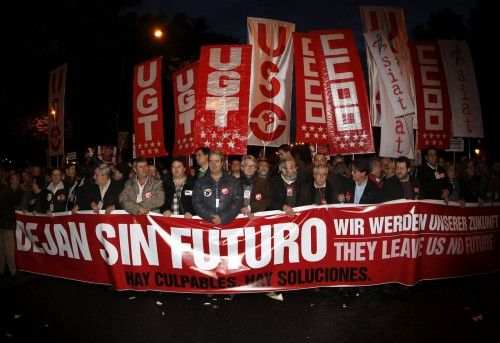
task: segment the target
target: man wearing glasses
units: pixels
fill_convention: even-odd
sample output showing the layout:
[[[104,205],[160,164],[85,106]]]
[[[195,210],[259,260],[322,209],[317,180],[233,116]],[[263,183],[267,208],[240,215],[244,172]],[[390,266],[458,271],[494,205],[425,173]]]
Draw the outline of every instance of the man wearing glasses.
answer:
[[[271,202],[271,199],[269,183],[267,179],[258,176],[257,168],[257,162],[256,157],[249,155],[243,157],[242,162],[242,168],[243,174],[240,178],[241,185],[243,193],[243,207],[241,208],[241,212],[249,217],[252,217],[254,213],[267,210]]]

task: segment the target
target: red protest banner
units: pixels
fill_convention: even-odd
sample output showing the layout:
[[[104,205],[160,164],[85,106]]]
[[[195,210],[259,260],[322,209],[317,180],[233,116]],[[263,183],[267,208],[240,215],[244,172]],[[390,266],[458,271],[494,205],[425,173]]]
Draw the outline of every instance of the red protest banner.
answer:
[[[499,206],[471,207],[446,206],[422,201],[407,201],[370,206],[331,205],[327,206],[298,208],[298,215],[292,219],[283,214],[265,212],[251,219],[240,217],[225,226],[217,227],[199,219],[167,218],[159,215],[135,216],[120,213],[108,215],[88,214],[65,215],[49,217],[17,214],[16,239],[17,243],[16,260],[20,270],[95,283],[110,284],[119,289],[204,293],[266,292],[272,290],[287,290],[327,286],[360,286],[394,282],[411,285],[421,280],[454,277],[500,270],[500,247]]]
[[[162,57],[158,57],[149,61],[136,65],[134,69],[133,104],[135,143],[136,151],[137,156],[142,156],[148,158],[164,156],[168,154],[164,146],[163,123],[162,92],[161,82],[162,68]]]
[[[194,129],[196,105],[196,84],[198,69],[198,64],[197,62],[184,67],[173,74],[173,83],[175,119],[175,135],[176,139],[174,145],[174,156],[183,154],[188,155],[194,153],[196,149],[194,141]]]
[[[374,149],[373,138],[368,106],[368,101],[364,79],[358,52],[352,30],[328,30],[324,31],[314,31],[310,33],[318,67],[325,104],[326,121],[328,128],[329,145],[331,154],[350,154],[373,153]]]
[[[450,146],[451,132],[451,127],[450,123],[452,118],[448,91],[445,74],[440,54],[439,47],[437,42],[426,42],[416,41],[409,44],[413,68],[416,98],[418,126],[417,135],[417,149],[421,150],[431,147],[436,147],[440,149],[448,149]]]
[[[296,141],[317,144],[328,144],[328,132],[323,97],[315,55],[311,45],[311,39],[310,34],[294,32],[293,34],[295,65],[296,87]]]
[[[220,150],[227,154],[245,155],[247,151],[248,119],[250,78],[251,70],[251,45],[218,45],[216,46],[201,46],[196,95],[196,113],[194,133],[196,148],[202,146]]]

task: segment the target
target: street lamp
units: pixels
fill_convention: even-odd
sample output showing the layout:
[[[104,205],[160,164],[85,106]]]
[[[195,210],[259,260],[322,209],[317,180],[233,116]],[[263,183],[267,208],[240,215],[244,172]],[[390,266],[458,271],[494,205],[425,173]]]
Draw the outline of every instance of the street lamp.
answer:
[[[162,29],[158,28],[155,28],[153,34],[155,38],[159,40],[160,39],[163,37],[163,33]]]

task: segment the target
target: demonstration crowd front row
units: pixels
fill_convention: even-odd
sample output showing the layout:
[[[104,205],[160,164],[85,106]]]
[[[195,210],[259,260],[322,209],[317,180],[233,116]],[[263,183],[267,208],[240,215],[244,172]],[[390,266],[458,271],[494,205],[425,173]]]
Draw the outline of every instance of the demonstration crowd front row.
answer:
[[[20,175],[15,172],[2,172],[0,186],[0,272],[7,266],[11,274],[16,274],[14,255],[15,245],[14,231],[16,226],[15,210],[41,214],[70,211],[74,213],[87,210],[110,213],[121,208],[134,216],[152,212],[161,213],[165,216],[183,215],[186,219],[196,215],[216,226],[227,224],[241,214],[251,217],[257,212],[268,210],[283,210],[290,218],[296,215],[294,208],[299,206],[342,203],[363,204],[377,204],[385,201],[401,199],[431,199],[447,201],[458,201],[463,205],[470,202],[498,201],[498,173],[484,187],[485,182],[479,178],[475,162],[469,159],[464,159],[457,170],[454,165],[449,171],[438,164],[438,150],[429,148],[425,154],[426,163],[415,169],[406,157],[400,157],[383,166],[383,159],[376,157],[357,157],[348,165],[340,158],[330,165],[325,155],[316,153],[311,166],[293,157],[291,147],[283,144],[278,150],[279,160],[276,173],[272,175],[272,165],[265,159],[257,159],[251,155],[244,156],[241,160],[232,160],[230,170],[224,170],[225,157],[222,151],[198,148],[195,155],[197,166],[193,173],[189,173],[184,156],[173,157],[170,172],[163,176],[142,157],[136,158],[131,169],[126,165],[115,166],[103,163],[94,156],[92,149],[88,150],[82,174],[77,177],[75,165],[67,165],[64,177],[62,169],[54,168],[47,186],[39,168],[23,171]],[[450,170],[458,172],[457,178]]]

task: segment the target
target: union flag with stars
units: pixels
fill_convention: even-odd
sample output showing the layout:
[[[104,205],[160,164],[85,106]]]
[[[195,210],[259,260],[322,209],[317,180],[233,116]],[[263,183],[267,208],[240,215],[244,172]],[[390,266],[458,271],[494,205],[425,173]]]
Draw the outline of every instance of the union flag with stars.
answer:
[[[248,121],[251,65],[251,45],[217,45],[213,46],[201,46],[196,92],[196,110],[194,130],[194,141],[196,147],[205,147],[220,150],[227,154],[240,155],[245,155],[247,151]]]

